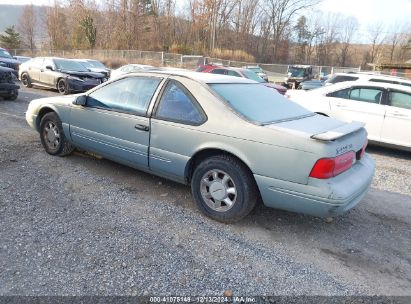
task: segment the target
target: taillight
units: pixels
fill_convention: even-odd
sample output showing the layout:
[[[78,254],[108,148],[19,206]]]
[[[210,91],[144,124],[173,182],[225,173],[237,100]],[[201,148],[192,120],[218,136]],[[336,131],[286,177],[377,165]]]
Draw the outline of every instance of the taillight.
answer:
[[[366,148],[368,144],[368,139],[367,139],[361,150],[360,150],[358,154],[358,151],[356,157],[357,159],[358,160],[359,160],[364,156]]]
[[[351,168],[355,158],[355,151],[350,151],[334,158],[327,158],[319,159],[315,164],[311,171],[309,176],[314,178],[323,179],[334,177]]]

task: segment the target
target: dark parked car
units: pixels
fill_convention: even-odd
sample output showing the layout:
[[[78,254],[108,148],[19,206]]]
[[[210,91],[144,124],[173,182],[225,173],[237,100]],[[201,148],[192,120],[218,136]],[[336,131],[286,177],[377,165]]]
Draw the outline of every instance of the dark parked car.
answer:
[[[69,94],[73,92],[84,92],[100,84],[106,80],[105,74],[91,72],[77,61],[73,60],[53,57],[36,57],[20,65],[19,77],[23,85],[30,88],[33,85],[48,88],[57,89],[62,94]]]
[[[19,86],[15,84],[15,80],[17,80],[17,79],[14,75],[14,70],[10,68],[0,67],[0,97],[2,97],[6,99],[13,100],[17,99],[18,95]]]
[[[18,72],[20,63],[18,60],[14,59],[6,49],[0,48],[0,67],[4,67],[13,69],[13,72],[16,77],[18,76]]]
[[[283,87],[283,86],[272,83],[267,82],[256,74],[256,73],[248,69],[228,67],[221,66],[215,65],[207,65],[198,67],[196,71],[199,72],[217,74],[245,78],[253,80],[263,84],[268,87],[272,88],[276,90],[283,95],[287,92],[287,88]]]

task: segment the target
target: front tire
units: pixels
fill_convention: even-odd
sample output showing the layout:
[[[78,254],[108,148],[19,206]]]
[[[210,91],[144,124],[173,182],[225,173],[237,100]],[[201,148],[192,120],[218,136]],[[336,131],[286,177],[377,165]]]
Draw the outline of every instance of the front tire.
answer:
[[[28,74],[27,73],[23,73],[21,76],[21,81],[24,86],[28,88],[31,88],[32,86],[31,80]]]
[[[58,80],[57,85],[57,89],[60,94],[64,95],[68,95],[70,93],[68,84],[66,80],[62,78]]]
[[[41,142],[44,148],[48,154],[61,156],[65,156],[71,154],[75,148],[65,137],[61,121],[56,113],[52,112],[44,115],[40,123],[40,136]]]
[[[227,155],[218,155],[203,160],[195,169],[191,182],[192,194],[196,203],[201,211],[206,215],[211,218],[218,221],[228,223],[239,221],[250,213],[256,205],[258,197],[258,190],[254,180],[250,171],[244,164],[235,158]]]

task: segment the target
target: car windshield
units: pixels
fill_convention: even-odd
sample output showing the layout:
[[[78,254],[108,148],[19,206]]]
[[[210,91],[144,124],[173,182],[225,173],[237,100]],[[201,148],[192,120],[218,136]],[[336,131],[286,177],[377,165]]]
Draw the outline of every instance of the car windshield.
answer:
[[[81,65],[82,63],[85,67],[90,68],[99,68],[103,69],[105,68],[104,64],[101,63],[101,62],[93,60],[89,60],[87,61],[81,61]]]
[[[301,68],[289,68],[288,74],[289,73],[291,73],[291,77],[304,77],[304,75],[305,69]]]
[[[260,83],[265,83],[266,81],[253,72],[248,70],[244,70],[243,73],[246,78],[256,81]]]
[[[54,58],[54,62],[58,70],[66,70],[82,72],[88,72],[87,68],[86,68],[81,64],[78,62],[73,60],[55,59]]]
[[[6,58],[13,59],[13,57],[5,50],[1,50],[0,48],[0,57],[2,58]]]
[[[256,122],[263,125],[286,120],[292,120],[301,117],[310,116],[315,114],[302,107],[279,94],[277,91],[260,84],[254,83],[249,84],[227,83],[222,84],[209,84],[210,87],[220,96],[237,112],[249,120]]]

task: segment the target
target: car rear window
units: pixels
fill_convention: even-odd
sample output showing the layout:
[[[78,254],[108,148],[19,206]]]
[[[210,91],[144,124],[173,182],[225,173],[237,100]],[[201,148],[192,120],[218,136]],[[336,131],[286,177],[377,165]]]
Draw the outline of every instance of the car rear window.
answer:
[[[328,80],[327,83],[335,84],[336,83],[348,81],[354,81],[358,80],[358,77],[350,76],[336,75]]]
[[[279,94],[277,91],[257,83],[246,84],[230,83],[225,83],[223,84],[209,84],[210,87],[220,96],[225,100],[228,105],[241,115],[250,120],[259,124],[268,124],[286,120],[292,120],[301,117],[316,115]]]

